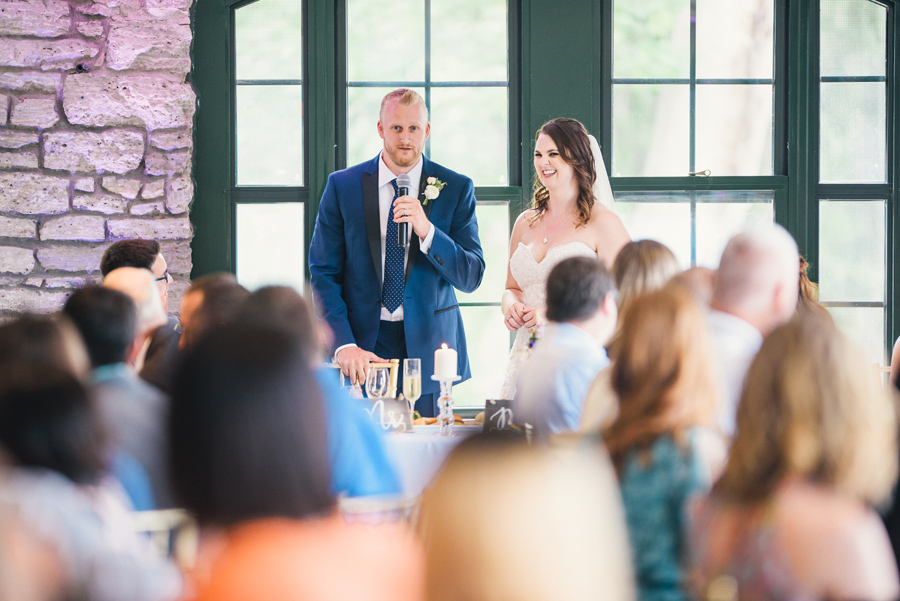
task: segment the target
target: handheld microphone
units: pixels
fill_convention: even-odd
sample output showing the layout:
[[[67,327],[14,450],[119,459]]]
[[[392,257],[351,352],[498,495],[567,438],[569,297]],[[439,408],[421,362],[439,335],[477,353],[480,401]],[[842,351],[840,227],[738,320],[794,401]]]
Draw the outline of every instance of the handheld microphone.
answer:
[[[409,188],[411,184],[411,179],[408,174],[401,174],[397,176],[396,181],[398,189],[398,197],[409,195]],[[408,244],[408,228],[409,224],[406,222],[398,223],[398,247],[405,248]]]

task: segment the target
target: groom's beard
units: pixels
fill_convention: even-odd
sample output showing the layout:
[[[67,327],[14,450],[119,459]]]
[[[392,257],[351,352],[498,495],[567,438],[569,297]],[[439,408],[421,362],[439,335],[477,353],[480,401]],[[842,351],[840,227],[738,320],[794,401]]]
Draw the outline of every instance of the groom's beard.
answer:
[[[412,145],[406,146],[402,149],[396,146],[390,146],[385,144],[384,149],[393,164],[398,167],[405,168],[414,166],[418,161],[422,153],[422,148],[417,148]]]

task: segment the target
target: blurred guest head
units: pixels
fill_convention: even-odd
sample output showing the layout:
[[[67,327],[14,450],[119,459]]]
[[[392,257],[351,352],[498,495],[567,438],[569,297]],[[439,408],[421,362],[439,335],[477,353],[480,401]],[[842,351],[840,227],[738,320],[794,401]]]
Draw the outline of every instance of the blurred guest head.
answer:
[[[774,225],[745,231],[731,238],[724,251],[715,277],[713,295],[711,304],[713,308],[736,316],[751,324],[764,335],[785,322],[795,313],[797,302],[799,273],[797,268],[799,257],[797,246],[790,234],[780,226]]]
[[[562,261],[551,270],[547,282],[547,317],[550,321],[571,323],[586,331],[603,344],[609,339],[615,327],[617,315],[615,295],[616,291],[612,276],[601,261],[594,258],[582,257],[572,257]]]
[[[48,369],[55,369],[69,373],[81,379],[90,370],[90,361],[77,331],[65,317],[51,316],[22,315],[0,324],[0,374],[29,368]]]
[[[292,287],[286,286],[265,286],[251,293],[244,302],[235,320],[240,323],[251,323],[270,326],[293,335],[304,346],[312,363],[321,362],[331,342],[322,331],[322,324],[318,323],[309,302]]]
[[[193,281],[182,302],[181,309],[182,336],[180,346],[187,349],[209,331],[232,320],[250,293],[239,284],[233,275],[225,273],[216,273],[200,277]]]
[[[268,517],[302,518],[330,511],[334,502],[329,492],[330,476],[323,405],[302,344],[291,336],[274,329],[246,324],[227,324],[211,331],[188,349],[173,381],[170,423],[170,466],[173,489],[180,502],[195,514],[200,523],[224,526],[255,518]]]
[[[135,304],[137,322],[136,326],[137,332],[145,337],[149,336],[154,329],[166,323],[166,315],[158,294],[156,284],[151,273],[146,269],[131,267],[121,267],[108,273],[103,281],[103,286],[110,289],[119,291],[129,296]]]
[[[670,279],[681,271],[676,258],[669,248],[654,240],[641,240],[627,243],[619,252],[614,262],[612,270],[618,291],[618,319],[616,333],[608,345],[610,354],[614,359],[617,354],[617,341],[620,335],[623,317],[635,299],[641,295],[662,288]]]
[[[701,307],[708,308],[712,298],[715,275],[715,271],[705,267],[692,267],[673,276],[670,282],[676,285],[680,285],[692,295],[695,300]]]
[[[709,423],[716,404],[716,387],[712,366],[709,338],[703,312],[686,290],[671,285],[662,290],[646,294],[635,300],[622,322],[618,357],[612,368],[612,385],[620,400],[619,416],[603,437],[608,449],[618,464],[632,446],[649,444],[663,433],[683,437],[688,427]]]
[[[853,497],[878,502],[889,494],[897,473],[896,420],[890,399],[862,357],[830,322],[815,316],[800,316],[768,335],[750,369],[737,412],[737,430],[726,469],[714,490],[726,498],[739,502],[751,503],[767,498],[784,479],[793,476],[834,488]]]
[[[619,293],[618,304],[620,314],[625,310],[632,300],[641,294],[662,288],[670,279],[681,271],[675,256],[668,247],[654,240],[640,240],[627,243],[619,252],[614,262],[612,270]]]
[[[426,598],[432,601],[461,601],[477,599],[496,601],[532,601],[605,599],[611,601],[635,599],[631,561],[621,500],[613,472],[605,456],[583,448],[547,449],[527,446],[513,440],[478,436],[463,441],[451,454],[433,486],[424,492],[418,529],[426,549]]]
[[[162,254],[160,245],[156,240],[142,239],[127,239],[114,242],[105,251],[100,264],[101,275],[105,278],[110,272],[122,267],[132,267],[150,270],[159,293],[164,310],[167,310],[168,290],[172,280],[168,272],[168,266]]]
[[[55,471],[80,484],[96,483],[107,470],[106,434],[95,411],[93,403],[84,387],[71,373],[48,367],[28,367],[6,374],[0,386],[0,443],[15,465],[26,467],[38,467]]]
[[[98,286],[90,286],[74,292],[67,301],[62,311],[71,321],[80,333],[94,368],[111,364],[122,363],[133,356],[136,351],[137,322],[135,305],[129,296],[119,291]]]

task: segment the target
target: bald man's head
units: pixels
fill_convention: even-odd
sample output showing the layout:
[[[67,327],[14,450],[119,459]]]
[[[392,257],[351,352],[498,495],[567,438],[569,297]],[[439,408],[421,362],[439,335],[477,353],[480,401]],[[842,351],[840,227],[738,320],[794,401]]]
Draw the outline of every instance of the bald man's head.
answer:
[[[745,231],[733,237],[725,248],[715,278],[712,302],[712,308],[734,314],[751,323],[764,334],[790,319],[796,309],[799,276],[798,265],[799,257],[797,245],[789,233],[780,226],[774,225]]]
[[[130,267],[120,267],[108,273],[103,280],[104,287],[120,291],[132,298],[137,309],[137,332],[147,334],[156,328],[166,323],[166,315],[159,294],[157,286],[149,269]]]

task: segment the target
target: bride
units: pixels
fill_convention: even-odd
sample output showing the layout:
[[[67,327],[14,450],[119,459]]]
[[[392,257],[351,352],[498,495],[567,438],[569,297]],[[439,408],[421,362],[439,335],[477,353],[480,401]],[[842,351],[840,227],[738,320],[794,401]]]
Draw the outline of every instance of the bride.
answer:
[[[552,267],[565,258],[579,255],[597,257],[610,268],[618,252],[630,239],[620,219],[613,211],[614,201],[598,144],[578,120],[558,117],[546,123],[537,132],[534,152],[535,186],[532,209],[526,210],[517,219],[511,235],[507,282],[501,303],[506,328],[517,333],[507,366],[499,398],[511,399],[515,389],[518,368],[527,355],[530,341],[538,335],[537,327],[544,322],[546,279]]]

